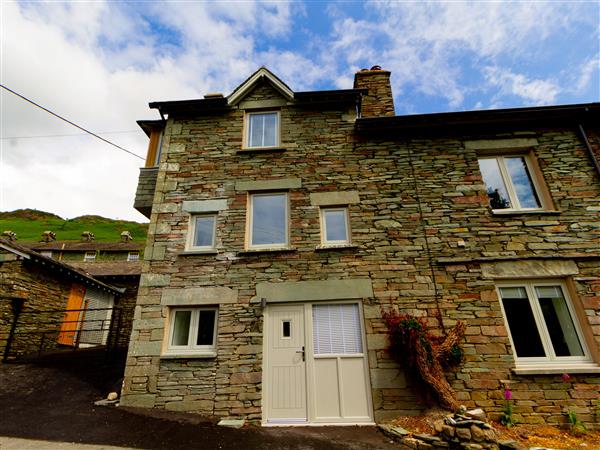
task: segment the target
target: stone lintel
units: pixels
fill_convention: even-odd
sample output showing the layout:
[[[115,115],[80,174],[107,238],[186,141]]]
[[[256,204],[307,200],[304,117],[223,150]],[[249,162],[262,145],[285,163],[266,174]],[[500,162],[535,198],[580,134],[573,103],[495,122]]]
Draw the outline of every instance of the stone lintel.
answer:
[[[179,306],[202,305],[215,305],[222,304],[237,303],[238,295],[238,290],[226,287],[200,287],[196,288],[170,289],[164,289],[161,298],[161,305],[166,306]]]
[[[310,199],[311,205],[316,206],[339,205],[344,205],[355,204],[360,202],[358,191],[338,191],[336,192],[328,192],[310,193]]]
[[[319,281],[282,282],[278,283],[264,282],[257,283],[256,288],[256,296],[252,298],[251,302],[260,302],[262,298],[266,298],[268,303],[307,301],[357,299],[369,297],[373,297],[373,293],[371,279],[352,279]]]
[[[579,269],[574,261],[554,260],[535,260],[533,261],[512,261],[489,263],[481,263],[482,274],[484,278],[501,279],[528,278],[561,277],[579,274]]]
[[[278,98],[276,99],[250,100],[244,100],[239,103],[238,106],[239,109],[252,109],[273,108],[277,108],[291,104],[286,100],[282,98]]]
[[[182,205],[182,211],[190,213],[196,213],[215,212],[225,210],[228,208],[226,199],[212,199],[210,200],[204,200],[184,201]]]
[[[239,181],[235,183],[235,191],[256,191],[267,190],[290,189],[296,189],[301,187],[301,179],[297,178],[288,178],[284,179],[267,180],[255,181]]]
[[[463,142],[466,149],[477,150],[511,149],[527,148],[538,145],[538,142],[536,138],[512,138],[508,139],[499,139],[477,140],[468,140]]]

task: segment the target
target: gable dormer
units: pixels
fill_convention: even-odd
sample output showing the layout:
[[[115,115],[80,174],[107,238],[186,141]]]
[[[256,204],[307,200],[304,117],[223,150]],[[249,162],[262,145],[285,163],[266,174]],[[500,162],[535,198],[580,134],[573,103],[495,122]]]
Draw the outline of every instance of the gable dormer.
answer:
[[[262,67],[253,74],[236,88],[227,99],[228,105],[232,107],[238,105],[245,100],[249,101],[260,100],[252,97],[258,93],[272,91],[278,93],[280,98],[285,102],[290,102],[294,100],[294,92],[280,79],[266,68]],[[272,98],[274,101],[276,98]]]

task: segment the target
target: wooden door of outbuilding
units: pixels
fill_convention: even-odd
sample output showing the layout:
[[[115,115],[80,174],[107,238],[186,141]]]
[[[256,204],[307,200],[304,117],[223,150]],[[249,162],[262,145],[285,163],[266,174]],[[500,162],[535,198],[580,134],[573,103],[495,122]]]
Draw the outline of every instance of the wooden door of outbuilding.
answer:
[[[83,311],[83,302],[85,294],[85,287],[74,283],[71,288],[63,321],[60,330],[58,338],[58,343],[60,344],[72,346],[76,345],[76,337],[79,330],[79,326]]]

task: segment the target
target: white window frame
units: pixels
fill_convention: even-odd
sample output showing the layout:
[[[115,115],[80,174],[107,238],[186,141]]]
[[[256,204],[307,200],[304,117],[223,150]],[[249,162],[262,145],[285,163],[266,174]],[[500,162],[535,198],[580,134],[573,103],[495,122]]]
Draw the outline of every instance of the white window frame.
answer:
[[[205,214],[192,214],[190,218],[188,230],[189,230],[187,238],[186,246],[186,250],[193,251],[214,251],[216,247],[216,238],[217,218],[217,214],[213,213],[207,213]],[[213,222],[212,237],[211,244],[207,246],[194,246],[194,239],[196,228],[196,220],[200,218],[212,218]]]
[[[169,327],[167,335],[167,340],[163,354],[168,355],[201,356],[216,356],[218,329],[219,311],[218,307],[200,307],[193,306],[189,307],[169,307]],[[200,311],[215,311],[215,317],[213,335],[213,345],[198,345],[194,344],[198,331]],[[190,327],[188,334],[188,344],[184,346],[180,346],[172,345],[173,336],[175,328],[175,317],[177,311],[191,311]]]
[[[280,147],[280,130],[281,118],[280,111],[266,110],[268,111],[263,111],[245,112],[244,139],[244,148],[251,149],[263,149],[276,148]],[[261,115],[266,114],[276,114],[276,121],[275,130],[276,136],[275,141],[275,145],[271,146],[255,146],[257,145],[252,146],[250,145],[251,133],[250,134],[251,118],[252,116]]]
[[[571,298],[568,290],[563,280],[553,280],[527,280],[509,281],[496,283],[496,289],[509,339],[513,350],[516,368],[551,368],[564,367],[567,372],[567,367],[571,365],[594,364],[590,352]],[[534,287],[557,286],[561,289],[574,325],[584,356],[556,356],[542,311]],[[543,357],[518,357],[511,333],[501,294],[501,289],[509,287],[522,287],[526,289],[527,296],[543,348],[547,356]]]
[[[330,206],[320,207],[321,240],[322,246],[334,246],[351,245],[351,237],[349,215],[349,210],[348,206],[340,206],[334,207]],[[344,212],[345,219],[345,223],[346,239],[342,240],[327,240],[327,229],[326,220],[325,216],[327,211],[340,211]]]
[[[133,252],[128,252],[127,261],[139,261],[140,253],[139,251],[131,251]]]
[[[42,251],[39,253],[43,256],[44,256],[48,258],[52,258],[53,252],[51,251]]]
[[[493,209],[493,213],[506,213],[518,211],[537,211],[549,209],[545,201],[541,184],[537,174],[532,165],[529,154],[525,153],[509,153],[505,154],[498,154],[478,156],[478,161],[488,159],[493,159],[497,161],[500,174],[506,188],[508,196],[512,206],[511,208]],[[534,192],[541,206],[534,208],[526,208],[521,206],[511,177],[506,166],[505,159],[513,157],[521,157],[525,162],[530,178]],[[487,184],[486,189],[487,192]]]
[[[88,251],[84,253],[84,256],[83,261],[86,262],[96,261],[97,252],[95,251]]]
[[[261,192],[249,193],[248,208],[247,233],[247,249],[273,249],[288,248],[290,239],[289,237],[290,219],[289,192],[276,191],[274,192]],[[265,196],[278,196],[283,194],[285,197],[285,228],[284,233],[285,241],[284,243],[262,244],[252,244],[253,236],[253,231],[254,198]]]

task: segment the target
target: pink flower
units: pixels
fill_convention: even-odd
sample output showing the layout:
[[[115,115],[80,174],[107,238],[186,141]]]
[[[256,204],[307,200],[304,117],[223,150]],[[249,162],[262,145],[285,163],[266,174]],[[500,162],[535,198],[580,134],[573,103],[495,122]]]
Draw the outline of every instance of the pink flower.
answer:
[[[505,386],[504,395],[505,400],[511,400],[512,398],[512,393],[509,386]]]
[[[563,382],[568,382],[570,379],[571,378],[569,374],[568,373],[564,373],[563,372],[562,377]]]

